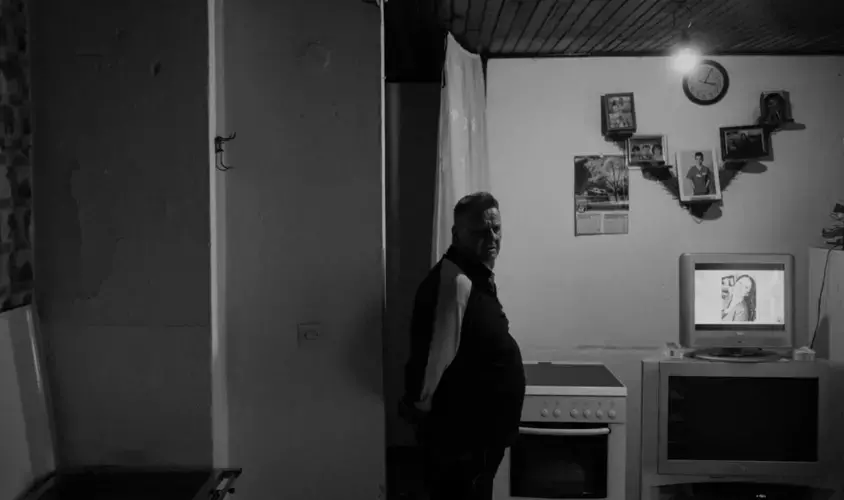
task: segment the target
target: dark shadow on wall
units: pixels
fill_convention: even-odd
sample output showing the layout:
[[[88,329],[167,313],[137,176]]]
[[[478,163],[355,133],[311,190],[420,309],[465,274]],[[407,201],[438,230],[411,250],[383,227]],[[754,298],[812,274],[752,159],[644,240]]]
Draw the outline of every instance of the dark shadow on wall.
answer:
[[[823,359],[829,359],[831,347],[829,315],[823,314],[814,331],[809,331],[809,342],[812,343],[817,357]]]
[[[387,85],[387,263],[387,314],[385,321],[383,352],[384,387],[386,411],[387,445],[411,444],[413,440],[412,430],[398,415],[397,406],[403,392],[404,378],[403,368],[409,354],[410,335],[409,331],[415,290],[430,269],[436,172],[440,89],[439,83],[395,83]]]

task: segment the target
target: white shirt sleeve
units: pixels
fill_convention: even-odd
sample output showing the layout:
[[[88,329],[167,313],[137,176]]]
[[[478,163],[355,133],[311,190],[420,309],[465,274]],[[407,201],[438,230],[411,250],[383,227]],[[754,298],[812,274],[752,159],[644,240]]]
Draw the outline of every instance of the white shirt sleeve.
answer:
[[[430,411],[434,394],[444,373],[456,356],[460,345],[462,323],[466,307],[471,290],[471,282],[452,261],[444,259],[441,266],[441,274],[433,327],[433,332],[424,376],[423,385],[419,400],[416,404],[417,408],[424,411]]]

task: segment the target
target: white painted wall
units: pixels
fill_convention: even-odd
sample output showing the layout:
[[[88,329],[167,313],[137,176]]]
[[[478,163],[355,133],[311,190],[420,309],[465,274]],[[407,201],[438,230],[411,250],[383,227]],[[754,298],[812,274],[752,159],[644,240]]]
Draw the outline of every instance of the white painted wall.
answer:
[[[43,339],[38,329],[32,307],[26,306],[3,312],[0,316],[0,444],[0,498],[16,498],[36,481],[55,471],[54,426],[52,420],[51,395],[45,375],[43,344]]]
[[[23,404],[18,373],[20,369],[15,360],[16,355],[13,338],[6,318],[0,318],[0,441],[2,445],[0,449],[0,498],[15,498],[30,486],[35,477],[31,464],[31,451],[27,439],[27,411]]]
[[[235,167],[224,175],[225,206],[214,215],[224,226],[224,320],[223,331],[227,351],[228,463],[245,469],[237,493],[239,499],[374,499],[381,493],[384,479],[384,412],[381,368],[383,283],[379,8],[365,3],[336,0],[317,2],[276,2],[241,0],[223,3],[221,82],[225,119],[216,134],[237,133],[237,139],[226,145],[225,161]],[[320,322],[323,338],[297,346],[297,322]]]
[[[526,359],[596,358],[606,360],[630,387],[631,430],[628,445],[628,492],[637,492],[639,380],[639,360],[652,348],[678,339],[678,256],[685,252],[782,252],[796,255],[796,322],[799,339],[805,340],[807,319],[807,250],[817,241],[831,205],[844,187],[844,101],[839,97],[844,84],[844,58],[720,57],[731,77],[731,89],[723,101],[711,107],[694,106],[683,96],[680,76],[672,72],[664,58],[490,60],[488,67],[488,123],[493,192],[500,199],[504,229],[504,247],[496,269],[503,304]],[[777,133],[772,139],[775,161],[767,163],[768,172],[738,176],[724,195],[723,218],[698,224],[657,183],[643,179],[639,171],[631,174],[630,235],[574,237],[573,156],[585,153],[616,153],[617,149],[601,137],[599,97],[604,93],[629,92],[635,93],[639,133],[666,134],[670,150],[718,148],[718,127],[751,123],[756,116],[760,91],[775,89],[790,90],[796,120],[806,126],[806,130]]]
[[[807,330],[816,336],[814,346],[817,356],[844,363],[844,250],[818,247],[809,249],[808,270],[808,319]]]

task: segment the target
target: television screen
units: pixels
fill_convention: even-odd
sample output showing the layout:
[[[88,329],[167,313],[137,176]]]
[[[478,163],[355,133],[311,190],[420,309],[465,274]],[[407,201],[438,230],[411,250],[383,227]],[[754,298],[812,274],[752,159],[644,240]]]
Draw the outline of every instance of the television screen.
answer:
[[[786,302],[785,294],[786,278],[785,265],[772,263],[760,264],[732,264],[696,263],[694,271],[694,321],[696,329],[723,330],[733,330],[739,327],[744,330],[762,329],[767,330],[785,330]]]

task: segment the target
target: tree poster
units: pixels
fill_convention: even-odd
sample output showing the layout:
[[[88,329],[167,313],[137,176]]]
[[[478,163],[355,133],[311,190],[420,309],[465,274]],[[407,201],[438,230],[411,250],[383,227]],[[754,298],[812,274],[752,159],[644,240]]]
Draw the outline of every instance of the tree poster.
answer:
[[[584,155],[574,157],[575,236],[609,234],[627,234],[629,223],[629,171],[623,155]]]

